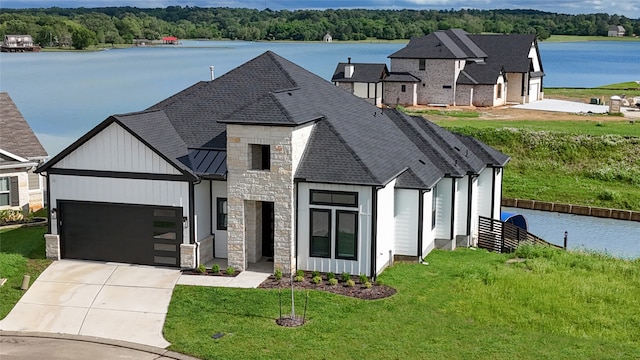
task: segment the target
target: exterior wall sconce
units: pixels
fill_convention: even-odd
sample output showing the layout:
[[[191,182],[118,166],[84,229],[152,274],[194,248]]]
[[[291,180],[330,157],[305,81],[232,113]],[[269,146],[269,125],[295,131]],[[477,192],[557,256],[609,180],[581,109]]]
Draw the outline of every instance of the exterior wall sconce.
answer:
[[[182,217],[183,226],[186,230],[189,227],[188,222],[188,218],[185,216]]]
[[[56,208],[52,208],[50,212],[51,219],[56,219],[57,217],[57,210]]]

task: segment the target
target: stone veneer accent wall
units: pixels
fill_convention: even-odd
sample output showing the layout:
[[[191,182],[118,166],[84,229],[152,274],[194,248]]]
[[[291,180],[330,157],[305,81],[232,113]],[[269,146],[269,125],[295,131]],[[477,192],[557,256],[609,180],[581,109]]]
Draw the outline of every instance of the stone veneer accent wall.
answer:
[[[228,124],[227,129],[227,161],[228,175],[227,179],[228,203],[228,264],[241,272],[246,269],[248,262],[259,261],[261,256],[261,229],[259,216],[261,209],[259,202],[274,202],[274,266],[287,273],[296,268],[295,259],[295,202],[293,177],[311,132],[312,124],[295,127]],[[251,157],[250,148],[251,144],[270,145],[270,170],[251,170]]]
[[[454,96],[455,84],[459,73],[464,67],[464,62],[458,61],[451,59],[426,59],[425,70],[423,71],[419,70],[419,59],[391,59],[391,68],[393,72],[408,72],[420,79],[422,79],[422,83],[418,84],[417,95],[417,102],[422,105],[431,104],[451,104],[455,101]],[[444,84],[452,87],[448,89],[443,88]]]

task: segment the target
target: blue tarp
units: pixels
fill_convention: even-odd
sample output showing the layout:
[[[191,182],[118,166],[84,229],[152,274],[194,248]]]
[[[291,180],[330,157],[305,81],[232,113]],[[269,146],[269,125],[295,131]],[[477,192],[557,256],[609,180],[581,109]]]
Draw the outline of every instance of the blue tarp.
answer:
[[[528,230],[528,226],[526,218],[523,215],[519,214],[512,213],[506,212],[501,212],[501,221],[512,224],[525,230]]]

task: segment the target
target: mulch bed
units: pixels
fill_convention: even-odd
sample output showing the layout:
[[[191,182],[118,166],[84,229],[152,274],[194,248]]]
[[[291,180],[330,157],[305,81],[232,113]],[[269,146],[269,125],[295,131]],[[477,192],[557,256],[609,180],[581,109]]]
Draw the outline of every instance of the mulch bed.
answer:
[[[330,285],[327,280],[325,274],[322,274],[322,282],[318,284],[313,284],[311,273],[306,273],[302,282],[294,282],[294,289],[298,290],[302,290],[306,289],[324,291],[365,300],[372,300],[385,298],[393,295],[397,292],[394,288],[384,285],[378,285],[372,284],[371,288],[366,288],[363,284],[359,283],[358,277],[352,277],[356,284],[352,287],[348,287],[341,281],[336,285]],[[290,278],[284,277],[278,282],[272,274],[271,276],[260,285],[259,288],[274,289],[281,289],[285,288],[290,289]]]
[[[190,269],[186,270],[182,270],[182,274],[187,275],[209,276],[233,277],[239,276],[237,275],[241,272],[237,271],[232,275],[227,274],[225,271],[221,271],[216,273],[212,272],[209,268],[205,274],[194,269]]]

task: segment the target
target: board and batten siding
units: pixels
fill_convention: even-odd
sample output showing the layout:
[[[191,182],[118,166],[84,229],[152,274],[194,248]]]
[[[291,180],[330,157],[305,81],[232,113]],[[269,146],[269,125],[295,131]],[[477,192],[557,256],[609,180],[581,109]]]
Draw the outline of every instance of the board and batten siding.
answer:
[[[211,221],[212,227],[212,231],[215,236],[214,243],[214,253],[216,258],[227,258],[227,230],[218,230],[217,215],[217,198],[227,198],[227,183],[223,181],[211,181],[212,191],[212,212],[211,210],[212,217]]]
[[[501,212],[502,190],[502,184],[503,168],[494,168],[495,183],[494,194],[494,207],[492,217],[494,219],[501,219]]]
[[[182,173],[151,149],[118,124],[114,122],[56,163],[54,168],[86,170],[130,172],[179,175]]]
[[[94,177],[49,174],[51,207],[57,207],[58,200],[75,201],[85,201],[128,204],[150,205],[182,207],[183,217],[189,217],[189,182],[155,180]],[[59,234],[56,222],[51,221],[51,234]],[[189,229],[185,228],[183,232],[184,243],[189,243]]]
[[[396,180],[395,179],[382,188],[377,190],[377,224],[376,265],[376,274],[378,274],[392,262],[393,258],[395,227],[394,215],[395,189]]]
[[[494,169],[491,167],[487,167],[479,174],[477,182],[477,201],[478,215],[486,217],[492,217],[491,209],[493,192],[493,177]]]
[[[395,229],[394,254],[409,256],[418,256],[417,251],[418,230],[419,202],[420,191],[409,189],[395,189]]]
[[[455,220],[454,233],[454,237],[460,235],[467,235],[468,200],[468,196],[469,176],[465,176],[462,178],[456,179],[456,192],[455,201],[456,199],[454,222]]]
[[[210,197],[210,181],[204,180],[194,186],[194,202],[195,218],[194,220],[196,225],[195,236],[196,241],[200,241],[210,236],[211,234],[211,213],[212,209]]]
[[[423,227],[421,257],[423,258],[427,255],[434,249],[435,245],[435,234],[436,232],[435,227],[432,226],[432,203],[433,195],[434,191],[423,192],[423,197]]]
[[[308,271],[333,272],[337,274],[344,272],[352,274],[365,274],[370,277],[371,259],[371,232],[372,210],[372,188],[367,186],[313,183],[299,182],[297,192],[298,197],[297,210],[298,234],[297,245],[297,268]],[[310,208],[343,210],[352,211],[357,210],[359,214],[358,221],[357,260],[334,259],[335,239],[335,233],[332,232],[332,240],[331,244],[332,254],[331,258],[310,257]],[[358,208],[350,207],[314,205],[310,204],[310,193],[311,189],[316,190],[358,192]],[[332,214],[332,227],[335,227],[335,210]]]
[[[452,239],[453,237],[451,233],[451,219],[452,185],[453,178],[443,178],[436,186],[437,199],[436,202],[437,209],[436,210],[436,224],[435,239]]]

